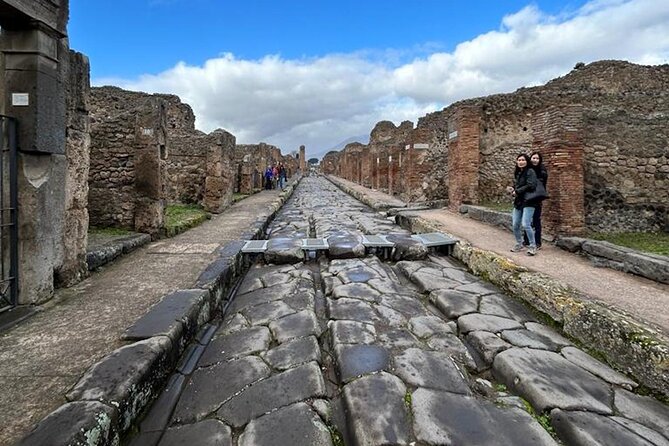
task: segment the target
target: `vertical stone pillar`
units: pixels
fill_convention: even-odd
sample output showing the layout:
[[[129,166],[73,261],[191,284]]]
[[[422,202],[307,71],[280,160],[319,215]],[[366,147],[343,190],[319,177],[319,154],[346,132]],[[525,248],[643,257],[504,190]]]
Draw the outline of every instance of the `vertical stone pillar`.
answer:
[[[61,263],[55,270],[55,278],[56,286],[70,286],[80,281],[88,275],[88,269],[86,261],[87,240],[89,220],[88,209],[88,181],[90,157],[90,124],[89,109],[90,91],[89,62],[87,57],[71,50],[68,56],[67,97],[67,128],[66,149],[67,169],[65,181],[65,209]]]
[[[458,210],[461,204],[474,204],[478,202],[479,169],[480,155],[480,134],[479,130],[480,118],[480,108],[475,106],[460,106],[450,118],[448,124],[448,148],[449,154],[448,158],[449,178],[449,207],[453,210]]]
[[[541,152],[549,174],[548,185],[549,199],[543,202],[543,219],[546,232],[556,235],[578,235],[585,231],[584,180],[584,157],[582,113],[582,105],[561,106],[552,106],[534,116],[532,124],[533,130],[533,149]]]
[[[160,154],[161,156],[161,146],[165,146],[167,142],[165,137],[166,119],[166,114],[164,102],[151,97],[142,108],[138,109],[137,122],[135,129],[135,201],[134,222],[135,230],[151,234],[153,238],[157,237],[164,227],[164,203],[162,191],[163,181]]]
[[[299,167],[300,171],[302,174],[306,174],[306,155],[305,146],[301,145],[299,149]]]
[[[206,165],[205,189],[203,202],[204,208],[207,212],[219,213],[229,205],[232,199],[232,184],[231,159],[236,142],[235,136],[225,131],[219,130],[209,135],[214,138],[207,152]]]

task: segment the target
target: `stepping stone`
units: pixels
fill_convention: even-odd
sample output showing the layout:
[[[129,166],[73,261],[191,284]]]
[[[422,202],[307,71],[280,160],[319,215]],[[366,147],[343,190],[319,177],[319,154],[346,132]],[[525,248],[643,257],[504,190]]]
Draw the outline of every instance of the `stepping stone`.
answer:
[[[362,243],[362,239],[360,236],[352,235],[348,235],[344,236],[331,236],[326,239],[329,245],[328,257],[332,259],[342,259],[359,258],[365,256],[365,247]]]
[[[296,311],[289,306],[284,302],[279,301],[271,302],[258,305],[245,309],[241,312],[252,325],[266,325],[270,322],[287,315],[294,314]]]
[[[626,418],[630,419],[659,432],[669,439],[669,406],[665,405],[651,397],[637,395],[622,389],[616,389],[614,403],[619,414]]]
[[[420,388],[413,392],[411,399],[414,431],[417,439],[422,444],[451,446],[468,445],[556,446],[556,442],[552,438],[529,414],[522,410],[511,407],[498,407],[489,402],[468,396]]]
[[[497,333],[506,330],[524,328],[522,324],[516,321],[498,316],[477,314],[470,314],[459,317],[457,322],[459,331],[464,334],[474,331],[487,331]]]
[[[501,382],[529,401],[537,412],[542,412],[548,409],[557,408],[568,410],[587,410],[604,414],[612,414],[612,392],[608,384],[565,359],[560,354],[541,350],[514,348],[498,353],[493,364],[493,374]]]
[[[361,283],[349,283],[344,285],[340,285],[334,288],[332,294],[332,298],[350,298],[362,300],[370,302],[376,302],[380,295],[380,293],[368,285]]]
[[[272,349],[261,355],[274,369],[281,370],[286,370],[300,364],[313,361],[321,363],[321,354],[317,339],[313,336],[309,336],[284,343],[277,347]]]
[[[405,234],[391,234],[386,237],[388,241],[395,243],[395,247],[393,251],[392,257],[394,261],[405,260],[417,260],[424,259],[428,254],[428,248],[422,243],[411,238],[411,235]]]
[[[332,337],[332,346],[334,347],[341,344],[372,344],[376,339],[376,331],[374,325],[360,322],[344,320],[340,320],[338,321],[330,321],[329,325]]]
[[[554,409],[551,413],[551,422],[561,440],[570,445],[607,446],[615,445],[657,446],[618,423],[609,417],[587,412],[570,412]]]
[[[436,290],[431,293],[429,298],[444,315],[450,319],[454,319],[466,314],[477,312],[480,298],[479,296],[468,293],[451,290]]]
[[[400,379],[386,372],[360,378],[345,386],[343,392],[345,405],[349,415],[351,435],[355,444],[362,445],[408,445],[410,437],[410,429],[409,416],[404,400],[406,392],[406,388]]]
[[[207,347],[198,364],[201,368],[202,367],[229,360],[230,359],[251,355],[268,349],[271,339],[270,331],[265,327],[252,327],[254,328],[244,329],[228,335],[215,337]]]
[[[419,338],[424,339],[439,334],[447,333],[454,334],[452,327],[447,322],[436,316],[418,316],[420,317],[415,317],[409,320],[408,328]]]
[[[506,330],[501,333],[502,338],[511,344],[517,347],[526,347],[554,351],[559,351],[560,346],[553,343],[550,339],[546,338],[539,334],[525,329],[520,329],[518,330]]]
[[[332,446],[332,438],[326,425],[320,420],[319,416],[304,403],[297,403],[260,417],[250,422],[239,438],[238,446],[266,446],[289,445]]]
[[[615,384],[630,390],[638,386],[638,384],[624,375],[614,370],[608,366],[602,363],[586,353],[574,347],[564,347],[561,351],[562,356],[571,362],[610,383]]]
[[[350,320],[354,320],[366,323],[372,323],[380,318],[375,312],[371,305],[365,302],[355,299],[342,298],[337,300],[327,299],[330,316],[331,319]]]
[[[461,372],[450,357],[445,353],[421,350],[416,348],[410,348],[395,358],[394,362],[395,366],[395,371],[400,378],[409,385],[415,387],[426,387],[456,393],[469,395],[471,392]]]
[[[317,317],[313,311],[309,310],[305,310],[294,314],[286,316],[270,323],[269,327],[276,340],[281,343],[294,338],[310,336],[311,335],[320,336],[321,332]]]
[[[492,365],[494,358],[497,354],[512,347],[512,345],[506,342],[498,336],[493,333],[485,331],[473,331],[467,335],[466,340],[470,346],[474,348],[486,365]]]
[[[174,412],[173,421],[180,423],[200,421],[219,408],[222,404],[248,385],[261,379],[269,377],[271,373],[270,368],[258,357],[247,357],[238,360],[196,370],[184,389]]]
[[[479,312],[483,314],[490,314],[516,320],[520,322],[532,321],[536,321],[536,319],[528,309],[519,302],[512,300],[512,298],[496,294],[483,296],[480,303]]]
[[[304,253],[302,249],[302,243],[300,239],[296,238],[273,238],[268,241],[267,248],[263,255],[266,263],[273,264],[294,264],[304,260]]]
[[[319,365],[313,362],[278,374],[259,382],[255,383],[230,399],[215,413],[217,417],[230,423],[234,427],[241,427],[253,419],[272,410],[307,399],[326,396],[325,386]]]
[[[232,433],[230,428],[223,423],[217,420],[206,420],[201,422],[167,429],[164,434],[158,446],[181,446],[187,444],[207,446],[232,446]]]
[[[341,380],[345,383],[358,376],[364,375],[386,369],[388,367],[390,358],[388,353],[383,347],[375,345],[363,345],[339,345],[335,347],[336,360],[338,365],[339,373]]]

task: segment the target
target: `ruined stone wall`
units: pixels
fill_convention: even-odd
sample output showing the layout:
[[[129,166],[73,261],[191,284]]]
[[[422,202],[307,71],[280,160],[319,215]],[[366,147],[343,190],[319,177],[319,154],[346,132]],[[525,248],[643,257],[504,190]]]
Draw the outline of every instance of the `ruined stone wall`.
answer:
[[[429,142],[431,137],[430,132],[423,128],[416,127],[411,133],[403,152],[400,152],[399,169],[399,186],[398,190],[402,199],[409,202],[413,202],[424,200],[424,191],[427,187],[427,183],[425,179],[430,170],[430,166],[426,159],[429,147]]]
[[[260,189],[264,187],[264,179],[263,175],[267,167],[278,163],[284,158],[281,154],[281,150],[275,146],[263,143],[257,144],[244,144],[236,145],[235,152],[235,161],[237,174],[235,178],[235,190],[241,193],[252,193],[254,189]]]
[[[331,151],[326,154],[322,159],[320,165],[321,172],[326,175],[335,175],[339,176],[340,156],[340,152],[335,151]]]
[[[456,212],[461,204],[478,204],[480,149],[480,108],[472,105],[466,106],[462,105],[455,109],[448,122],[449,134],[449,155],[448,159],[449,179],[449,206]]]
[[[89,183],[89,212],[91,225],[118,227],[147,232],[155,236],[159,235],[164,223],[163,195],[164,159],[168,152],[166,127],[167,123],[167,102],[158,95],[148,95],[138,92],[130,92],[114,87],[92,88],[91,103],[91,141]]]
[[[169,204],[179,203],[184,204],[201,204],[204,197],[204,185],[206,174],[207,151],[211,142],[209,137],[202,132],[194,133],[169,131],[169,153],[166,160],[165,198]]]

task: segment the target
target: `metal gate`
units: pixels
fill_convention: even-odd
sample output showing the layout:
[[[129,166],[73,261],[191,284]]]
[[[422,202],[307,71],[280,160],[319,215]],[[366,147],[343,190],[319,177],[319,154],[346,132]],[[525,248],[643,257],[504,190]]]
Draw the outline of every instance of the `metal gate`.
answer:
[[[0,115],[0,312],[10,309],[18,304],[18,201],[17,178],[17,120],[7,116]]]

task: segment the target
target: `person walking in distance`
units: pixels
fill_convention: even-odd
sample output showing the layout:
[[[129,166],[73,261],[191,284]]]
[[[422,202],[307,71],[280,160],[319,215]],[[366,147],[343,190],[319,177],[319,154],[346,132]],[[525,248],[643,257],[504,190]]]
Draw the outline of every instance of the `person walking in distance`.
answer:
[[[272,170],[271,166],[268,166],[264,174],[265,182],[265,189],[267,190],[271,190],[272,186]]]
[[[514,197],[514,206],[512,214],[512,221],[513,231],[516,243],[511,250],[513,252],[518,252],[524,249],[522,244],[523,240],[521,228],[528,237],[529,243],[527,254],[532,256],[536,254],[536,248],[535,235],[531,225],[533,216],[535,210],[533,202],[526,200],[526,194],[533,192],[535,189],[538,181],[535,171],[530,166],[530,157],[522,152],[516,159],[516,166],[514,172],[514,185],[507,187],[507,191]]]

